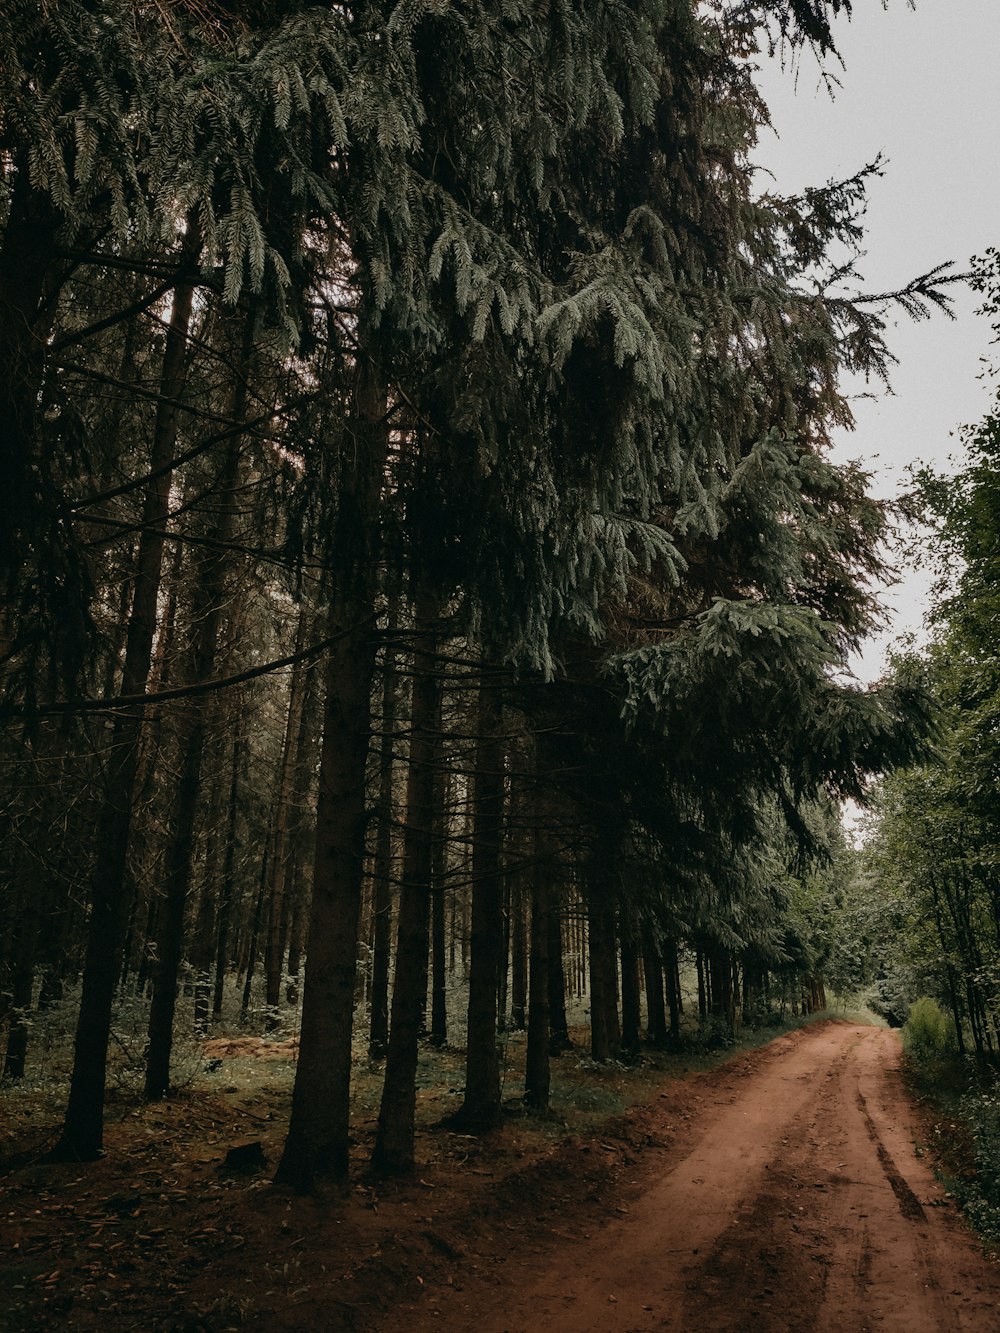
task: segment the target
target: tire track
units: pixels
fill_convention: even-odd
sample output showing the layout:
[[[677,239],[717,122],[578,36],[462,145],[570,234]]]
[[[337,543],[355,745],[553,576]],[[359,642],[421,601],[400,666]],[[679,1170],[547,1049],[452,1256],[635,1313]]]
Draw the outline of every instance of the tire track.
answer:
[[[423,1328],[482,1333],[641,1333],[648,1329],[714,1333],[1000,1333],[1000,1276],[950,1207],[925,1208],[926,1202],[947,1203],[941,1188],[913,1150],[914,1114],[898,1075],[898,1037],[881,1029],[831,1022],[792,1034],[728,1066],[671,1086],[660,1132],[668,1142],[677,1116],[698,1129],[678,1140],[675,1152],[659,1156],[665,1167],[619,1216],[606,1209],[603,1228],[585,1240],[557,1240],[530,1259],[504,1264],[503,1287],[469,1281],[462,1292],[434,1293],[433,1317],[421,1322],[417,1308],[385,1326],[410,1332]],[[642,1123],[656,1129],[655,1115]]]
[[[926,1214],[919,1200],[901,1175],[893,1159],[882,1141],[863,1094],[859,1089],[856,1095],[857,1103],[863,1115],[868,1133],[873,1143],[889,1184],[897,1198],[902,1215],[912,1221],[927,1221]]]

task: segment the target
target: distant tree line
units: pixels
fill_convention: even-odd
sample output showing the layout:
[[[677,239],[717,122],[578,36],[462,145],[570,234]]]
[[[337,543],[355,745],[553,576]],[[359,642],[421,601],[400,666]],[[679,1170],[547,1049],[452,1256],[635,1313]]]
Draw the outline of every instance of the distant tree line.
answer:
[[[963,455],[956,475],[942,476],[927,468],[917,469],[915,495],[928,528],[922,540],[938,576],[927,649],[900,660],[899,671],[923,676],[928,695],[935,702],[935,749],[927,762],[907,768],[884,782],[878,803],[863,871],[878,888],[881,915],[891,924],[875,959],[880,1002],[893,1022],[904,1022],[910,1002],[925,995],[937,1000],[951,1020],[957,1051],[992,1065],[1000,1055],[1000,808],[997,779],[1000,772],[1000,417],[994,405],[981,421],[962,430]],[[996,251],[986,254],[978,266],[984,313],[998,326],[1000,283]]]

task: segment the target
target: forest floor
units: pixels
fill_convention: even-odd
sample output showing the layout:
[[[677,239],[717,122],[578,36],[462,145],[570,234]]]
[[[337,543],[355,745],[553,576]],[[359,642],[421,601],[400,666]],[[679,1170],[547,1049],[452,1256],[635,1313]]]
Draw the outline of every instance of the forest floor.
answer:
[[[9,1159],[0,1209],[0,1328],[215,1333],[230,1329],[545,1333],[666,1329],[928,1333],[940,1330],[1000,1331],[1000,1267],[966,1227],[919,1145],[933,1140],[934,1128],[915,1108],[901,1077],[896,1033],[834,1019],[802,1028],[714,1068],[680,1073],[585,1070],[590,1106],[579,1080],[574,1113],[562,1121],[512,1115],[499,1133],[481,1140],[429,1128],[456,1096],[445,1084],[421,1090],[419,1172],[405,1183],[358,1182],[344,1198],[302,1199],[270,1186],[268,1169],[249,1175],[219,1169],[226,1149],[258,1139],[272,1165],[280,1151],[290,1080],[269,1071],[290,1060],[288,1045],[248,1039],[208,1047],[215,1081],[151,1107],[124,1096],[110,1109],[106,1158],[85,1167],[45,1165],[10,1151],[46,1139],[45,1110],[22,1098],[15,1133],[0,1134],[0,1153]],[[373,1122],[360,1114],[356,1144],[359,1177],[370,1146]],[[462,1075],[458,1055],[444,1053],[434,1073]],[[609,1108],[639,1093],[643,1102],[609,1118]],[[570,1056],[559,1063],[566,1088],[571,1078]],[[236,1072],[256,1062],[256,1081]]]

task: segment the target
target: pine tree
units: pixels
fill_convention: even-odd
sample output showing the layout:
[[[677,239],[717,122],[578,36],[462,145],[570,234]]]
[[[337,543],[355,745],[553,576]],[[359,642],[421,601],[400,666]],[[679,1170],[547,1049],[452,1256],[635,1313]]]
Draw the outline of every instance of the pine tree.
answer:
[[[772,972],[801,987],[820,955],[796,915],[788,860],[824,841],[813,812],[826,793],[861,795],[871,771],[917,753],[924,693],[906,679],[867,693],[836,674],[874,613],[868,592],[889,514],[865,496],[863,475],[828,462],[828,433],[850,416],[836,384],[841,370],[883,371],[885,307],[851,298],[826,259],[834,244],[856,241],[865,174],[796,199],[757,198],[748,153],[763,117],[746,57],[764,40],[828,50],[841,1],[504,4],[213,5],[212,0],[145,7],[75,2],[0,17],[11,56],[0,75],[0,342],[14,371],[1,407],[15,444],[4,497],[18,509],[0,539],[8,606],[0,668],[8,715],[32,727],[4,744],[5,786],[15,794],[0,830],[17,883],[16,914],[0,943],[17,990],[10,1068],[23,1066],[24,1017],[50,914],[68,939],[81,931],[75,900],[93,886],[76,1068],[61,1153],[99,1153],[105,1061],[115,986],[147,986],[152,936],[161,935],[150,1093],[164,1093],[178,969],[215,955],[215,1012],[236,963],[250,1015],[262,944],[272,1006],[297,903],[309,920],[300,1058],[281,1180],[301,1190],[347,1175],[358,940],[368,866],[375,865],[377,923],[388,923],[395,737],[411,729],[409,813],[382,1164],[408,1170],[431,894],[437,1035],[442,986],[441,889],[457,821],[445,801],[478,807],[464,835],[474,912],[465,1126],[489,1129],[501,1114],[496,1040],[506,974],[505,895],[523,867],[531,884],[528,1102],[546,1106],[549,1048],[566,1040],[562,940],[582,954],[589,917],[596,1053],[616,1051],[618,958],[624,1042],[636,1043],[640,953],[655,1038],[679,1034],[678,950],[696,948],[706,1007],[733,1019]],[[24,851],[58,799],[37,774],[55,775],[79,796],[56,856],[53,903],[31,892],[42,864]],[[312,696],[269,674],[275,662],[320,681],[323,738],[314,835],[286,815],[312,791]],[[247,495],[247,523],[237,531],[217,504],[218,466]],[[234,359],[220,330],[252,308],[254,346]],[[387,1040],[374,1014],[388,983],[388,946],[379,928],[371,1045]],[[933,273],[898,294],[908,307],[942,298]],[[413,652],[412,699],[386,681]],[[402,589],[431,634],[408,636]],[[160,905],[155,868],[164,856],[174,892]],[[481,722],[462,720],[472,686],[482,687]],[[197,887],[196,931],[187,945],[185,903]],[[236,717],[230,744],[214,734],[221,717]],[[383,749],[371,754],[380,697]]]

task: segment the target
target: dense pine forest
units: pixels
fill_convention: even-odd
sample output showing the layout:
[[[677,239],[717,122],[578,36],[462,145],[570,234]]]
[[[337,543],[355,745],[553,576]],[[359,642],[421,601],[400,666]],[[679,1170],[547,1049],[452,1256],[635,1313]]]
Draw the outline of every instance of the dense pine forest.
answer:
[[[462,1050],[463,1082],[446,1123],[469,1140],[501,1125],[506,1033],[523,1031],[523,1102],[533,1114],[556,1112],[551,1060],[575,1045],[600,1067],[827,1008],[827,987],[902,1023],[920,996],[928,1046],[989,1066],[1000,1049],[1000,891],[996,805],[998,426],[995,416],[968,432],[965,471],[948,481],[922,471],[905,503],[872,499],[862,467],[832,461],[831,434],[852,423],[844,376],[889,381],[889,320],[947,311],[948,264],[891,293],[867,294],[853,270],[872,165],[791,198],[770,190],[752,155],[769,117],[754,82],[755,60],[829,55],[841,0],[544,0],[225,4],[223,0],[14,0],[0,8],[0,884],[0,1026],[5,1084],[31,1080],[38,1031],[57,1013],[74,1047],[46,1159],[83,1164],[103,1156],[109,1071],[121,1056],[120,1015],[140,1013],[143,1101],[172,1097],[177,1046],[232,1032],[297,1039],[294,1089],[275,1180],[301,1193],[348,1180],[356,1071],[377,1069],[381,1096],[369,1167],[377,1178],[413,1173],[419,1068],[431,1048]],[[932,644],[866,687],[849,673],[848,658],[882,618],[877,595],[897,527],[921,513],[940,567]],[[873,807],[865,848],[847,846],[839,812],[848,799]],[[996,313],[995,255],[972,278]]]

